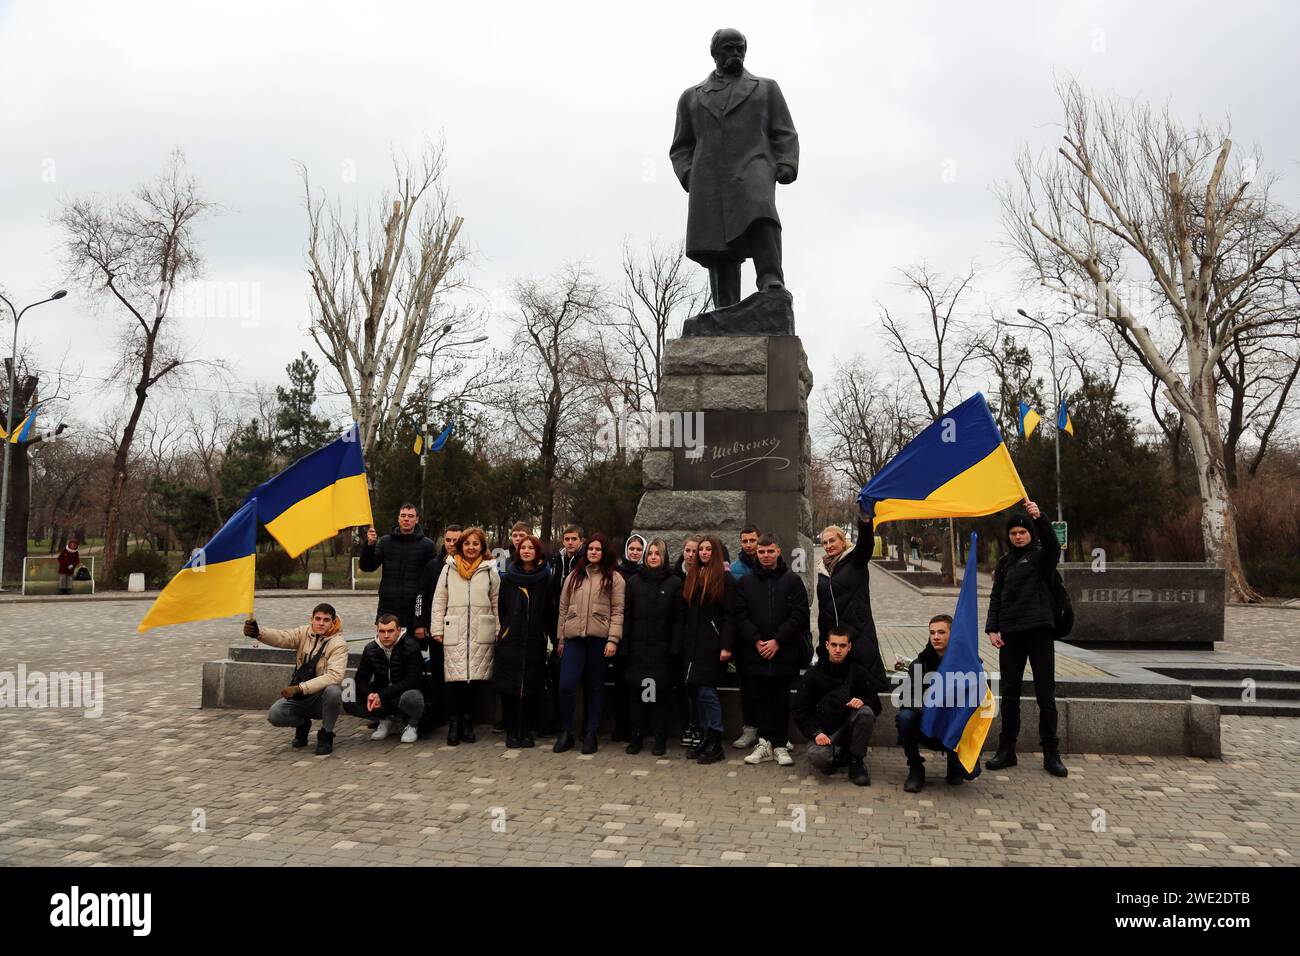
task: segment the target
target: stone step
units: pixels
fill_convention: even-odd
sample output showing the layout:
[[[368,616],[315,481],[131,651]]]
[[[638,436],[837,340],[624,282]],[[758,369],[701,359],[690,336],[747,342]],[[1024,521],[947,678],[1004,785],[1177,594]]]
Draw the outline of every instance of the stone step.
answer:
[[[1300,682],[1300,668],[1283,664],[1259,663],[1223,665],[1209,663],[1205,664],[1161,664],[1147,665],[1147,669],[1152,670],[1171,678],[1195,682],[1208,681],[1239,681],[1248,677],[1257,681]]]
[[[1236,701],[1240,702],[1242,693],[1246,689],[1241,680],[1205,680],[1197,679],[1192,681],[1192,691],[1195,695],[1209,699]],[[1280,700],[1293,701],[1300,700],[1300,682],[1292,681],[1275,681],[1255,680],[1253,690],[1257,701],[1267,700],[1272,701]]]
[[[1300,717],[1300,700],[1258,700],[1253,703],[1246,703],[1237,698],[1229,699],[1206,698],[1210,702],[1218,705],[1221,714],[1263,717]]]

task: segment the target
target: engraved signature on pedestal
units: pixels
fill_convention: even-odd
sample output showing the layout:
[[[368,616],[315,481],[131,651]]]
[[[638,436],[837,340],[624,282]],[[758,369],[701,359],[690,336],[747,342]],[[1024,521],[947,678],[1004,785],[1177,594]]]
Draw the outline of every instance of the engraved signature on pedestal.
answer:
[[[772,470],[783,470],[789,467],[791,463],[790,459],[776,454],[781,445],[781,439],[773,437],[746,442],[738,441],[718,446],[707,447],[707,457],[714,462],[739,454],[754,453],[746,457],[728,461],[710,473],[710,478],[722,478],[747,470],[763,462],[772,462],[775,466]],[[693,464],[701,463],[705,456],[705,449],[701,448],[697,454],[687,453],[686,458]]]

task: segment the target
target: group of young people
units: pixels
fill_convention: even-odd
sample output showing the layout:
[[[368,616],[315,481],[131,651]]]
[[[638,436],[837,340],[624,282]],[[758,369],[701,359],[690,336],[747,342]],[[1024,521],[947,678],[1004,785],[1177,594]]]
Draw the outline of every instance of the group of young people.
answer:
[[[620,557],[607,535],[567,525],[552,556],[524,522],[515,523],[507,549],[491,552],[483,528],[448,525],[439,544],[423,534],[415,506],[403,504],[392,532],[382,536],[368,528],[358,564],[365,571],[382,570],[374,638],[362,652],[351,693],[343,693],[348,651],[336,609],[321,603],[306,626],[284,631],[245,622],[246,635],[297,652],[295,674],[267,715],[273,725],[295,728],[294,747],[307,746],[312,720],[320,720],[316,754],[332,751],[335,722],[343,711],[368,721],[377,741],[400,729],[402,742],[412,743],[446,721],[448,746],[474,742],[478,691],[487,684],[500,699],[500,728],[508,748],[533,748],[542,729],[555,733],[554,753],[597,751],[608,687],[612,686],[613,740],[626,743],[626,753],[666,754],[674,718],[680,718],[685,756],[704,765],[723,760],[725,731],[719,686],[738,681],[743,727],[731,746],[748,751],[744,763],[794,765],[789,729],[792,723],[805,740],[807,761],[828,775],[846,767],[853,784],[868,785],[867,749],[891,682],[881,657],[871,607],[869,569],[874,543],[871,514],[861,516],[852,547],[841,527],[829,526],[819,538],[825,556],[817,563],[815,642],[807,587],[785,561],[780,540],[752,526],[743,529],[734,561],[715,534],[690,534],[674,555],[665,539],[630,535]],[[1021,681],[1026,660],[1033,666],[1045,770],[1065,777],[1057,743],[1050,578],[1060,554],[1050,523],[1029,500],[1027,513],[1008,520],[1007,550],[996,568],[986,630],[999,653],[1002,684],[1002,733],[991,769],[1015,766]],[[895,719],[909,770],[904,789],[917,793],[925,784],[923,748],[942,750],[940,742],[922,734],[922,707],[903,706]],[[937,669],[949,642],[952,618],[937,615],[915,663],[921,675]],[[948,755],[946,781],[955,786],[976,775]]]

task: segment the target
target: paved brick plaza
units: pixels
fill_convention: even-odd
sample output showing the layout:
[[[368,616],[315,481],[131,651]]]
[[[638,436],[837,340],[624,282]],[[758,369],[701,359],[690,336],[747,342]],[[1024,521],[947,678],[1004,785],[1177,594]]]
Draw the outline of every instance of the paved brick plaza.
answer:
[[[0,710],[0,864],[584,864],[629,865],[681,863],[739,865],[882,864],[1293,865],[1300,850],[1300,722],[1295,719],[1224,717],[1223,760],[1068,755],[1071,777],[1057,782],[1028,757],[1017,767],[954,790],[932,779],[919,797],[901,792],[905,767],[897,748],[873,750],[869,789],[808,773],[802,757],[794,768],[744,766],[734,750],[726,763],[703,768],[686,761],[675,746],[667,758],[629,757],[613,744],[593,756],[505,750],[501,738],[481,726],[478,744],[445,749],[440,738],[411,745],[371,742],[362,723],[342,717],[334,756],[320,759],[289,750],[289,731],[269,727],[260,713],[198,710],[200,663],[223,656],[238,626],[216,621],[136,635],[134,628],[148,604],[133,601],[0,604],[0,670],[103,670],[107,703],[99,720],[68,711]],[[1300,611],[1230,609],[1228,650],[1296,662]],[[877,620],[905,623],[949,607],[951,599],[919,597],[874,575]],[[312,598],[259,599],[258,617],[269,625],[304,621]],[[334,599],[350,635],[374,613],[372,596]],[[197,809],[207,817],[204,833],[191,830]],[[1105,814],[1105,832],[1093,832],[1100,810]],[[806,817],[805,833],[791,825]]]

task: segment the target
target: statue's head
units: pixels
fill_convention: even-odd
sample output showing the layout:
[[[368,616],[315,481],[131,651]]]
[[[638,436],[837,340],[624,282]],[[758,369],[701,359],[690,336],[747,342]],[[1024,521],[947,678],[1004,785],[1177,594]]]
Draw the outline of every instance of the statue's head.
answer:
[[[739,74],[743,69],[743,63],[747,48],[747,40],[740,31],[730,28],[724,28],[715,32],[711,40],[710,52],[718,69],[723,72],[731,74]]]

